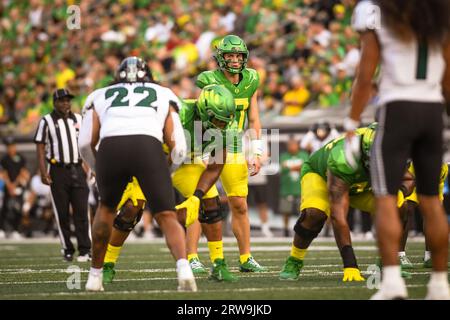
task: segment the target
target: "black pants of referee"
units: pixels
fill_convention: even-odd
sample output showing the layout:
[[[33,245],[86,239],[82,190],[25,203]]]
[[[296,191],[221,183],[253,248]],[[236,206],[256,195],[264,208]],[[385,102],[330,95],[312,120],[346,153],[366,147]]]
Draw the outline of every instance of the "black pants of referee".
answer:
[[[64,166],[56,165],[50,165],[50,175],[52,179],[51,189],[53,205],[54,210],[61,242],[63,248],[64,254],[72,254],[76,251],[70,238],[71,234],[70,225],[70,205],[72,208],[73,216],[73,220],[75,228],[75,235],[77,240],[79,255],[90,254],[91,242],[89,233],[88,202],[89,191],[86,179],[86,175],[81,165],[68,165]]]

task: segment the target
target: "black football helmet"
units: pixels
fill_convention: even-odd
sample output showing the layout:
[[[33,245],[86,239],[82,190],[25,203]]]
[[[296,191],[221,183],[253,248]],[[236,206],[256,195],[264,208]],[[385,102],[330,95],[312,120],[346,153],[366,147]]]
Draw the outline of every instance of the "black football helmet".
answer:
[[[132,56],[133,57],[128,57],[123,60],[120,64],[116,72],[115,78],[116,82],[134,83],[135,82],[154,82],[152,74],[150,69],[144,60],[138,57]]]
[[[313,125],[312,130],[318,139],[323,140],[330,134],[331,130],[331,126],[329,122],[327,121],[321,120]]]

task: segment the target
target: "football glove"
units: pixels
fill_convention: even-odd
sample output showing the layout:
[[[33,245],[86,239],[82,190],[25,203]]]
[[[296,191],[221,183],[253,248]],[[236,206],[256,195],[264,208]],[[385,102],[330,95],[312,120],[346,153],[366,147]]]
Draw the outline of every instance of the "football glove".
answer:
[[[360,271],[359,269],[355,268],[344,268],[344,271],[343,282],[360,281],[365,281],[365,279],[361,276]]]
[[[360,136],[356,135],[346,136],[344,143],[344,153],[347,164],[355,171],[358,167],[358,163],[361,157],[360,144]]]
[[[188,227],[192,224],[198,219],[199,213],[200,203],[200,199],[196,196],[193,195],[177,206],[176,207],[177,210],[186,208],[186,217],[185,226]]]

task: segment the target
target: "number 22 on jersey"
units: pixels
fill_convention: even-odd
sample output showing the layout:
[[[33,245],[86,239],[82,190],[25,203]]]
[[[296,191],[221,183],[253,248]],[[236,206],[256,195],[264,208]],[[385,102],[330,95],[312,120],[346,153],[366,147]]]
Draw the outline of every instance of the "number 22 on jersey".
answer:
[[[127,88],[123,87],[115,87],[108,89],[105,93],[105,98],[106,100],[114,96],[115,96],[110,106],[111,107],[130,107],[130,102],[128,96],[129,92]],[[135,87],[133,91],[134,94],[137,94],[145,96],[138,102],[133,106],[137,107],[149,107],[157,110],[157,106],[152,106],[152,103],[156,101],[157,99],[156,91],[153,88],[141,86],[139,87]]]

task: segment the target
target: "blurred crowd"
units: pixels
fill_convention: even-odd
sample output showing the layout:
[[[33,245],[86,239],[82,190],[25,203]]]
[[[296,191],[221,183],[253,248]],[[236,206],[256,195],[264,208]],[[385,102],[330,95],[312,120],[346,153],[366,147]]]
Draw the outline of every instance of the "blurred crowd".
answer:
[[[22,1],[0,0],[1,19],[0,24],[2,48],[0,74],[0,124],[13,127],[24,135],[32,133],[40,116],[51,111],[50,93],[56,88],[66,87],[76,95],[73,107],[80,109],[87,95],[95,88],[104,86],[113,80],[114,71],[122,58],[132,55],[142,56],[148,63],[156,80],[171,87],[182,98],[194,98],[197,93],[194,83],[195,76],[203,70],[217,68],[213,56],[215,43],[226,34],[236,34],[245,39],[250,51],[249,67],[255,68],[261,76],[260,113],[269,116],[297,116],[306,107],[332,108],[348,102],[353,76],[359,60],[358,38],[350,25],[355,0],[239,0],[231,2],[223,0],[176,0],[167,2],[144,0],[97,0],[38,0]]]

